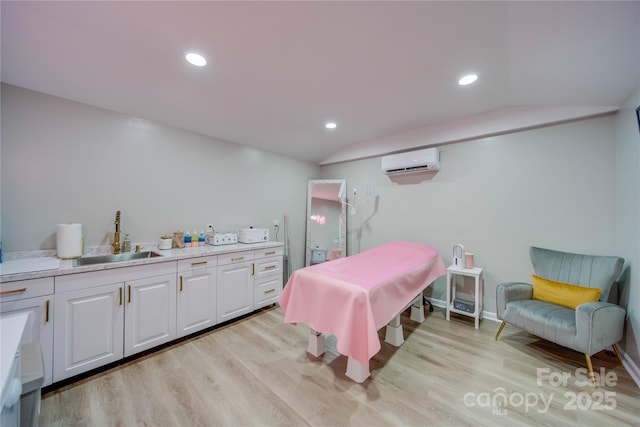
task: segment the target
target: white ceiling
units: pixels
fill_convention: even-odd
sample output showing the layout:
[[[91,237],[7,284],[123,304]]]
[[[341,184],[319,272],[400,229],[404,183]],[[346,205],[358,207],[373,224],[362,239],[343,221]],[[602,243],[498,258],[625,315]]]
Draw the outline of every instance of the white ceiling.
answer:
[[[546,110],[546,117],[555,115],[548,107],[561,108],[566,119],[615,110],[640,82],[640,2],[364,2],[49,2],[1,1],[1,77],[4,82],[274,152],[317,163],[345,160],[424,144],[414,138],[408,145],[394,145],[394,137],[434,129],[459,129],[460,124],[485,117],[502,119],[501,129],[507,129],[514,112]],[[192,49],[207,57],[207,68],[194,68],[182,59]],[[457,85],[458,78],[469,71],[479,74],[478,82],[465,88]],[[336,120],[338,128],[330,131],[323,127],[326,120]],[[355,147],[376,147],[356,153]]]

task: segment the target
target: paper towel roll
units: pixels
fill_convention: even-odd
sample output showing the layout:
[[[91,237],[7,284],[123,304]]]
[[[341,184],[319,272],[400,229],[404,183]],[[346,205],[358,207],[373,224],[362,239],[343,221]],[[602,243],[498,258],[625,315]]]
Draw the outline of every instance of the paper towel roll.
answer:
[[[57,256],[62,259],[69,259],[82,257],[83,251],[83,240],[81,224],[57,224]]]

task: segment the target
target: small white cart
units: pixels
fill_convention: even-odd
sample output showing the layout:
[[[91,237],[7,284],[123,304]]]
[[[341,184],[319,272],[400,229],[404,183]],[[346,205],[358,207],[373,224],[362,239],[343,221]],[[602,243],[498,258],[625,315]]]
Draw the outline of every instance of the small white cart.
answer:
[[[478,267],[468,268],[462,268],[452,265],[447,268],[446,310],[446,320],[449,321],[451,312],[457,313],[475,318],[475,328],[479,329],[479,321],[482,317],[483,285],[483,269]],[[473,277],[475,281],[474,303],[473,312],[463,310],[455,307],[454,302],[456,295],[456,275]]]

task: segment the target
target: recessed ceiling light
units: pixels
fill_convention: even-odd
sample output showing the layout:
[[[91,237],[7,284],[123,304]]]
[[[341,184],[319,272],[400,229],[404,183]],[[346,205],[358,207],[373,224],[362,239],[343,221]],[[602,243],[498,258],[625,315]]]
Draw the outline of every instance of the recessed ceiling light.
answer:
[[[475,74],[469,74],[459,79],[458,84],[461,85],[468,85],[475,82],[478,78],[479,77]]]
[[[201,67],[202,66],[206,65],[207,61],[204,57],[198,54],[194,53],[188,53],[185,57],[187,61],[193,65]]]
[[[337,124],[334,122],[329,122],[325,124],[325,127],[328,129],[333,129],[337,127]]]

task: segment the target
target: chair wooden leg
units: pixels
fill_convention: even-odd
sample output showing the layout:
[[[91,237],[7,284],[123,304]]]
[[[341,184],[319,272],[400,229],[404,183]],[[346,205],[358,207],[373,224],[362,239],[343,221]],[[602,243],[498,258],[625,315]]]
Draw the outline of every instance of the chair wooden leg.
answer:
[[[593,386],[593,388],[597,388],[595,377],[593,370],[591,359],[589,354],[585,353],[585,356],[586,360],[590,378]]]
[[[619,361],[620,365],[620,367],[624,367],[623,362],[621,355],[617,346],[617,344],[612,344],[612,347]]]
[[[503,321],[498,330],[496,334],[495,339],[497,341],[499,336],[501,333],[506,324],[507,323]]]

